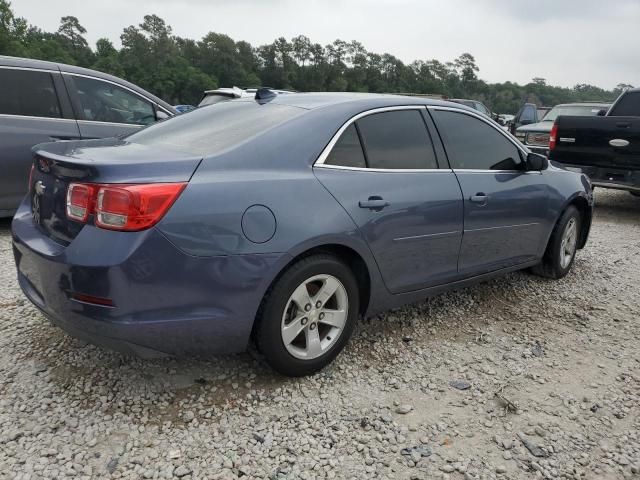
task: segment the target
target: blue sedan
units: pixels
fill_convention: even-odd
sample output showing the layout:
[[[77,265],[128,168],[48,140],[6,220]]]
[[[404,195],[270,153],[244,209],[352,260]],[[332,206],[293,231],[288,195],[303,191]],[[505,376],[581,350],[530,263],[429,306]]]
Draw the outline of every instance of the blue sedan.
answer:
[[[275,370],[290,376],[308,375],[331,362],[346,345],[358,318],[523,268],[554,279],[566,276],[589,234],[593,204],[590,184],[585,176],[553,167],[544,157],[531,153],[490,119],[462,105],[413,97],[361,94],[278,94],[260,89],[255,97],[222,103],[148,127],[125,138],[51,143],[36,146],[28,193],[13,220],[12,231],[19,282],[26,296],[53,322],[71,334],[97,344],[145,356],[240,352],[253,340]]]

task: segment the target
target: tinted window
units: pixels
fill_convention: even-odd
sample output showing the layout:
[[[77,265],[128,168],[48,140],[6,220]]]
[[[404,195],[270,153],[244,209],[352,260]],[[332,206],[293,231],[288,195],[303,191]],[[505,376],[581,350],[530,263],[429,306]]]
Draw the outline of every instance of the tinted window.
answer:
[[[328,165],[346,166],[353,167],[365,168],[366,164],[363,152],[355,125],[351,124],[343,133],[338,141],[334,146],[324,163]]]
[[[0,114],[20,115],[27,116],[61,118],[61,112],[51,73],[37,71],[6,69],[0,68]]]
[[[490,111],[481,103],[477,102],[476,105],[477,110],[478,110],[486,115],[490,115]]]
[[[534,108],[535,107],[527,106],[523,109],[520,119],[521,122],[527,121],[530,122],[534,122],[535,120],[535,114],[536,112]]]
[[[226,101],[232,100],[234,97],[221,94],[211,94],[204,97],[199,104],[199,106],[203,106],[210,105],[221,102]]]
[[[155,112],[152,104],[134,93],[110,83],[94,79],[74,76],[73,78],[82,109],[80,115],[84,120],[141,125],[147,125],[156,121]]]
[[[357,121],[364,146],[369,168],[394,169],[433,169],[438,168],[432,144],[421,113],[417,110],[404,110],[379,113],[367,116]]]
[[[304,113],[305,109],[271,103],[262,105],[254,101],[229,101],[194,110],[187,115],[179,115],[165,121],[153,125],[129,136],[127,140],[138,144],[164,146],[201,155],[210,155],[220,152],[264,131]]]
[[[640,92],[631,92],[623,95],[619,102],[614,107],[610,114],[612,116],[640,116]]]
[[[438,130],[444,143],[452,167],[458,169],[507,170],[520,169],[523,165],[519,152],[515,145],[493,127],[481,120],[465,114],[445,111],[433,111]]]

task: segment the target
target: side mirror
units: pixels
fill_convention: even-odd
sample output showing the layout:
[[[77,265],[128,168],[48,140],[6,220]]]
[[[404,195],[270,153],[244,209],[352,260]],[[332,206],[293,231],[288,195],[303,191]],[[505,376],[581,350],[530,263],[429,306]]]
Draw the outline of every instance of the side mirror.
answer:
[[[548,168],[549,163],[546,156],[534,153],[529,153],[526,160],[527,170],[530,171],[542,171]]]
[[[167,113],[162,110],[158,109],[156,109],[156,120],[161,121],[159,120],[164,120],[170,118],[170,117]]]

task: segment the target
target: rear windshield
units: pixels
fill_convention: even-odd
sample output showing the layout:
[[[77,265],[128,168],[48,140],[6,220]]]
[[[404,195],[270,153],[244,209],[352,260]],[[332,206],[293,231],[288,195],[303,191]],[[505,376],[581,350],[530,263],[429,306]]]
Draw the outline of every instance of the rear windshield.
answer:
[[[199,104],[199,106],[203,106],[215,104],[220,102],[232,100],[234,97],[233,95],[219,94],[208,94],[203,98]]]
[[[261,133],[304,113],[305,109],[270,103],[262,105],[254,101],[231,101],[200,108],[186,114],[177,116],[163,122],[155,124],[127,137],[127,141],[143,145],[164,147],[205,156],[221,152],[257,134]]]
[[[583,106],[570,105],[566,106],[556,106],[544,117],[544,121],[555,121],[558,116],[596,116],[600,110],[608,108],[605,106],[589,105]]]
[[[629,92],[624,94],[616,104],[613,109],[609,114],[609,116],[640,116],[640,92]]]

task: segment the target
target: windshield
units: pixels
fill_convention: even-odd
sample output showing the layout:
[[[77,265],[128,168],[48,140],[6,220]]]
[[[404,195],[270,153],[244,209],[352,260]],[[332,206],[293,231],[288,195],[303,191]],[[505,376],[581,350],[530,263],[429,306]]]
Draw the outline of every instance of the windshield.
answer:
[[[543,121],[555,121],[557,117],[561,115],[572,116],[596,116],[600,110],[607,108],[605,106],[593,105],[573,106],[556,106],[544,117]]]
[[[230,101],[194,110],[187,115],[179,115],[141,130],[127,137],[128,142],[151,146],[157,146],[184,151],[204,156],[215,154],[239,144],[249,138],[272,128],[304,113],[306,110],[295,107],[271,103],[263,104],[253,101]]]

